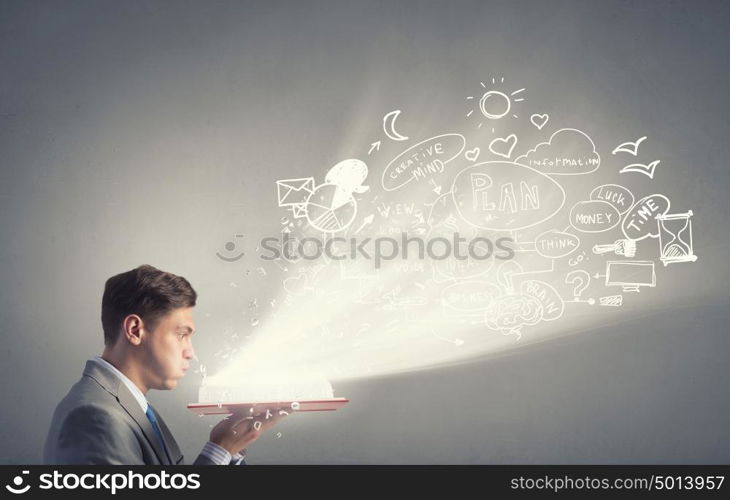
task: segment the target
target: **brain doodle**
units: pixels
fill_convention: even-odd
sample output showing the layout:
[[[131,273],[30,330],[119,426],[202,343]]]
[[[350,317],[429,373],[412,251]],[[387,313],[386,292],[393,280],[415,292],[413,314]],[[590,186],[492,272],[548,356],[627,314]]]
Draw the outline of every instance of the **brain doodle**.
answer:
[[[508,294],[500,297],[492,302],[487,308],[485,312],[485,322],[487,327],[494,330],[505,331],[511,332],[524,326],[534,325],[540,322],[542,318],[543,309],[538,299],[530,295],[524,294]]]

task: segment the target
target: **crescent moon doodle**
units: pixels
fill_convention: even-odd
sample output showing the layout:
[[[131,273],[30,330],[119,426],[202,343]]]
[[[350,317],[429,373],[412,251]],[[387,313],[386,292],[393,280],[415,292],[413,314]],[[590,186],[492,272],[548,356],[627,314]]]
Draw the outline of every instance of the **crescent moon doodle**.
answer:
[[[394,125],[395,125],[395,121],[401,112],[401,110],[394,110],[385,115],[383,119],[383,129],[386,135],[391,139],[397,141],[403,141],[409,138],[396,132]]]

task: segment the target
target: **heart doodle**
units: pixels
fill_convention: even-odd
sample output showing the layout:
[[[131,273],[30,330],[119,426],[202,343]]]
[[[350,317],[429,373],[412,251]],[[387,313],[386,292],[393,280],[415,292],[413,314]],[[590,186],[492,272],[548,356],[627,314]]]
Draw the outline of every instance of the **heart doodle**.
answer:
[[[517,142],[517,138],[515,134],[511,134],[506,138],[497,138],[491,141],[489,145],[489,150],[493,153],[499,156],[509,159],[515,146]]]
[[[467,150],[465,153],[465,157],[467,160],[475,162],[477,159],[480,153],[480,147],[476,147],[471,150]]]
[[[530,118],[531,123],[539,130],[541,130],[547,122],[548,122],[549,118],[548,114],[533,114]]]

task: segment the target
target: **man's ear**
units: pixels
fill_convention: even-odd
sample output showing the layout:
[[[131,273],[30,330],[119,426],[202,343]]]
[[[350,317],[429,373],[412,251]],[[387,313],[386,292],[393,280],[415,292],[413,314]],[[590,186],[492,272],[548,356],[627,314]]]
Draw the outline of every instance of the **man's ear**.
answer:
[[[122,326],[122,333],[125,339],[131,344],[137,346],[141,344],[144,333],[144,323],[141,317],[135,314],[132,314],[125,317]]]

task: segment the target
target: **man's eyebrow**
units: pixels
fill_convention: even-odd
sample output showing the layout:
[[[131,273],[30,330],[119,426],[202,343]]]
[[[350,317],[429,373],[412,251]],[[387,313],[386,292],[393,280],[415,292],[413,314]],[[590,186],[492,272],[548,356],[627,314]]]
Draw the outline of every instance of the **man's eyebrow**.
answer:
[[[180,325],[177,329],[179,331],[183,330],[187,330],[190,334],[194,333],[194,330],[189,326],[184,326]]]

